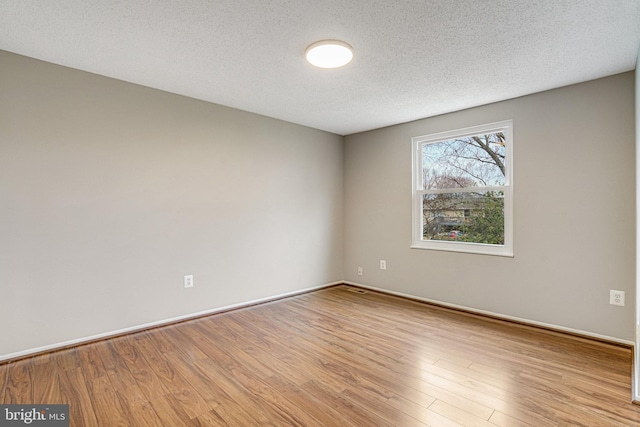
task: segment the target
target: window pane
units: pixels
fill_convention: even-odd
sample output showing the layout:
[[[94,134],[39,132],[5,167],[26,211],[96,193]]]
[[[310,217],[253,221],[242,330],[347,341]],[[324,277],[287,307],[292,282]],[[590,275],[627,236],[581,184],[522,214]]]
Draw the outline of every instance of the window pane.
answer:
[[[423,196],[423,240],[435,240],[479,243],[500,245],[504,245],[504,193],[495,191],[486,191],[484,192],[470,192],[427,194]]]
[[[422,176],[424,189],[444,189],[483,186],[500,186],[505,184],[505,135],[501,132],[453,139],[432,143],[422,143],[422,155],[423,165]]]

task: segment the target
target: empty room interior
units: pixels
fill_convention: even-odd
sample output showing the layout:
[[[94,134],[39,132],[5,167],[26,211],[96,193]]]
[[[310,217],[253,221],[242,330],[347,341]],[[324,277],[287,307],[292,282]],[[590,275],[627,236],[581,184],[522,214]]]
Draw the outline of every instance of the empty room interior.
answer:
[[[491,1],[251,1],[129,2],[68,0],[48,3],[12,0],[0,3],[0,422],[18,426],[30,413],[61,416],[66,426],[235,426],[251,425],[344,426],[640,426],[637,277],[637,156],[640,139],[639,77],[640,3],[635,0]],[[314,51],[332,44],[348,54],[344,66],[312,64]]]

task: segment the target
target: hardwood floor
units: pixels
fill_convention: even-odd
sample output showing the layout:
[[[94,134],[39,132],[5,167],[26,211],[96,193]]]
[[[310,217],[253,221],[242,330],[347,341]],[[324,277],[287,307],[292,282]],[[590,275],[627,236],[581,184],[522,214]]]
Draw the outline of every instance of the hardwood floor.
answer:
[[[346,285],[293,297],[0,365],[0,402],[5,403],[69,403],[71,426],[242,426],[261,425],[284,426],[559,426],[621,426],[640,425],[640,407],[631,403],[631,349],[459,313],[379,293],[352,293]]]

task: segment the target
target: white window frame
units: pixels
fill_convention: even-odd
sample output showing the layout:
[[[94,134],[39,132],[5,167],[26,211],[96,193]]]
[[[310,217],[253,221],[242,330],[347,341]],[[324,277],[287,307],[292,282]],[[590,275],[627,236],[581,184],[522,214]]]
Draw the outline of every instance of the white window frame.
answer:
[[[412,198],[413,202],[412,215],[412,241],[411,248],[493,255],[513,257],[513,120],[506,120],[498,122],[475,126],[456,130],[420,136],[412,138]],[[426,144],[441,142],[457,138],[488,134],[498,132],[503,132],[506,138],[505,147],[505,182],[503,186],[456,188],[454,192],[487,191],[504,191],[504,245],[499,245],[468,242],[429,240],[423,240],[423,196],[439,190],[424,190],[422,168],[423,170],[422,146]],[[441,191],[448,193],[451,189]]]

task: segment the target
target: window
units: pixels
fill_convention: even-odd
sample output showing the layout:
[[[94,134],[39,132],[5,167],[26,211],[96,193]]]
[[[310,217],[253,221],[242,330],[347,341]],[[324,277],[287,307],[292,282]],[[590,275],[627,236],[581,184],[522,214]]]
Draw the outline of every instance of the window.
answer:
[[[413,215],[412,248],[431,249],[508,256],[513,256],[512,227],[513,223],[512,194],[513,185],[512,174],[512,120],[412,138],[413,168]]]

